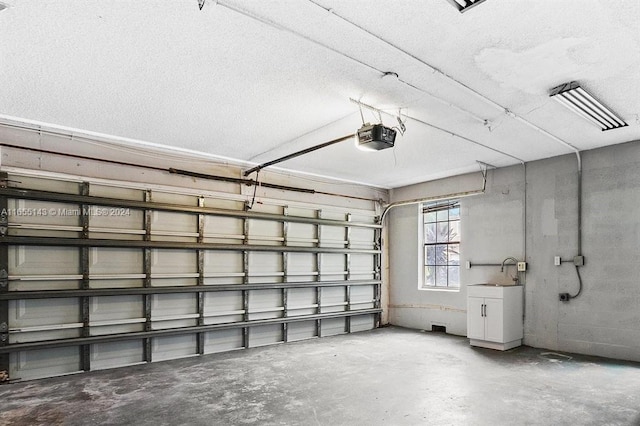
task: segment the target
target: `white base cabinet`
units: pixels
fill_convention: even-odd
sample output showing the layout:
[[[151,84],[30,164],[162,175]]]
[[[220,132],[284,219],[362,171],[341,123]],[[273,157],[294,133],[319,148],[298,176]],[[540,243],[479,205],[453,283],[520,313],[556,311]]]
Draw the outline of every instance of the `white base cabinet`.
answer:
[[[468,299],[467,306],[467,336],[470,340],[470,345],[500,350],[507,350],[521,345],[523,336],[523,286],[500,286],[485,284],[467,286]]]

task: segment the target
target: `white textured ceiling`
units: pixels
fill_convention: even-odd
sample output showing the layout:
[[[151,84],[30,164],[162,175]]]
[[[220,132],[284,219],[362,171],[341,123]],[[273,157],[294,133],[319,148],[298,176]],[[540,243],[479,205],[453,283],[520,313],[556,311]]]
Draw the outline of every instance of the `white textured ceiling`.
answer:
[[[196,0],[64,0],[3,0],[9,7],[0,13],[0,114],[79,129],[256,162],[266,161],[352,133],[362,124],[357,106],[348,100],[354,98],[391,113],[382,115],[385,125],[396,126],[395,113],[401,107],[409,116],[405,136],[398,136],[395,149],[365,154],[348,141],[281,164],[283,168],[388,187],[393,187],[478,170],[477,160],[499,167],[572,152],[567,146],[537,131],[450,80],[442,72],[540,128],[581,150],[640,139],[640,3],[636,0],[489,0],[462,14],[444,0],[207,0],[201,11]],[[629,122],[626,128],[603,132],[548,97],[549,88],[575,79]],[[365,120],[375,122],[378,116],[364,109]],[[396,72],[400,78],[381,76],[384,71]]]

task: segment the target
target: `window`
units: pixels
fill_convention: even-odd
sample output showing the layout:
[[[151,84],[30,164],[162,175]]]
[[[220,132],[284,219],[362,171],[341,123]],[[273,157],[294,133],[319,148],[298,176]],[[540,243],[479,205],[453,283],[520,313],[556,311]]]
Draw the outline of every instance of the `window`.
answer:
[[[458,289],[460,285],[460,208],[458,200],[447,200],[447,201],[423,204],[423,227],[424,273],[423,288],[453,288]]]

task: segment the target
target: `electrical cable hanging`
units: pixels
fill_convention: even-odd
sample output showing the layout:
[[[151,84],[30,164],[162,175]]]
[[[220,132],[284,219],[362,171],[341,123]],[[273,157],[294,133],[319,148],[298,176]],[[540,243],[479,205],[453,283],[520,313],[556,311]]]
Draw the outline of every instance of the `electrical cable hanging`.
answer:
[[[251,210],[253,207],[255,202],[257,190],[258,186],[261,185],[259,181],[259,169],[256,173],[256,177],[254,187],[253,194],[251,202],[247,207],[247,210]]]

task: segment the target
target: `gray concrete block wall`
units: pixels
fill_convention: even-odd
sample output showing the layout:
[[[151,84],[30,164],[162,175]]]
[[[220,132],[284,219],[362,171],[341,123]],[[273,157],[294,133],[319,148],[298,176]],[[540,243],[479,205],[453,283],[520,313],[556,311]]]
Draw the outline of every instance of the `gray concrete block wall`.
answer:
[[[586,265],[580,268],[584,286],[582,295],[568,303],[558,301],[559,292],[576,293],[578,285],[575,267],[569,263],[554,267],[553,256],[571,259],[577,254],[577,171],[575,154],[533,162],[526,164],[526,241],[524,237],[525,179],[522,165],[491,171],[486,194],[462,199],[462,262],[496,263],[508,256],[523,258],[526,243],[526,258],[529,268],[525,278],[525,344],[537,347],[640,361],[640,142],[635,142],[583,152],[583,254],[586,258]],[[492,267],[475,267],[461,270],[462,286],[459,292],[447,292],[418,290],[419,270],[418,207],[408,206],[395,210],[389,217],[390,241],[390,323],[414,328],[431,329],[432,324],[445,325],[449,333],[466,335],[466,284],[509,280],[509,276]],[[392,190],[392,201],[445,194],[451,188],[470,190],[475,189],[471,176],[465,176]]]

